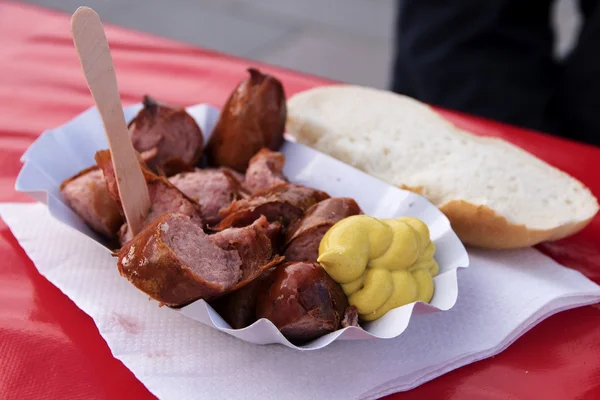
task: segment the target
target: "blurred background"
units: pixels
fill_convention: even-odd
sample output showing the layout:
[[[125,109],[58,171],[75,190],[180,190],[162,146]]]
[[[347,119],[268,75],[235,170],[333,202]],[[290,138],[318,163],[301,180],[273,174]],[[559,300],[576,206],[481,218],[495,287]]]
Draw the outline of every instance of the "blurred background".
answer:
[[[28,2],[72,13],[79,5],[87,5],[95,9],[104,21],[235,55],[265,62],[337,80],[389,89],[394,54],[393,47],[396,0],[143,0],[26,0]],[[580,25],[580,18],[574,0],[558,0],[553,8],[552,22],[558,35],[554,50],[557,56],[563,56],[574,45]]]

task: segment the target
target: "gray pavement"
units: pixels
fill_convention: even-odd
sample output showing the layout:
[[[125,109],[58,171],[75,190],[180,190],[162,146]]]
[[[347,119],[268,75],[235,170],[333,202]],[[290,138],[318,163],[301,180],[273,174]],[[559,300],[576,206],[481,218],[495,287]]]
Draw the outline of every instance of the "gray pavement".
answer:
[[[72,13],[79,5],[87,5],[95,9],[104,21],[228,53],[342,81],[384,88],[388,86],[392,60],[393,28],[395,17],[395,0],[149,0],[25,0],[28,2]],[[579,22],[572,0],[559,0],[553,20],[558,27],[557,53],[562,54],[572,45]]]

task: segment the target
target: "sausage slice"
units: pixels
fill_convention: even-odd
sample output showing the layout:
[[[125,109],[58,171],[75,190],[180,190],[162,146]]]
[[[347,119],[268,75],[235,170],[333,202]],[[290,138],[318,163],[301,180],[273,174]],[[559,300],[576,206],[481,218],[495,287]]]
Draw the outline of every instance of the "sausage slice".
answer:
[[[278,255],[277,244],[279,241],[278,237],[281,232],[281,225],[278,223],[270,223],[263,215],[252,224],[248,226],[240,228],[229,228],[210,236],[211,241],[221,248],[227,250],[235,250],[241,258],[242,262],[242,275],[239,282],[230,290],[237,290],[255,279],[265,271],[281,262],[284,258]]]
[[[236,227],[248,225],[262,215],[266,216],[267,220],[273,222],[278,221],[286,226],[303,215],[305,211],[313,205],[330,197],[327,193],[301,185],[289,184],[282,184],[256,193],[248,199],[244,199],[233,202],[227,209],[222,210],[220,214],[223,219],[214,229],[218,231],[232,226]]]
[[[245,187],[252,193],[267,189],[288,182],[282,173],[285,162],[285,156],[281,153],[264,148],[251,158],[245,177]]]
[[[140,153],[155,151],[154,157],[148,161],[148,166],[156,173],[164,173],[169,176],[197,163],[202,156],[204,141],[202,131],[194,119],[182,107],[174,107],[158,102],[149,96],[144,96],[143,108],[129,124],[129,130],[134,148]]]
[[[222,109],[218,120],[207,146],[206,153],[210,165],[229,167],[240,172],[245,172],[252,157],[264,147],[277,150],[282,145],[287,112],[286,105],[286,98],[282,83],[275,77],[265,74],[254,68],[248,68],[249,77],[240,83],[231,94]]]
[[[124,221],[117,203],[108,192],[103,174],[99,167],[95,166],[83,170],[76,175],[64,181],[60,187],[60,191],[63,197],[72,210],[76,212],[92,229],[108,238],[114,238]]]
[[[169,182],[166,178],[157,176],[145,168],[142,168],[148,187],[151,203],[151,207],[145,219],[143,226],[150,224],[156,219],[166,213],[179,213],[190,217],[191,222],[201,227],[203,226],[201,214],[202,213],[201,206],[195,201],[191,199]],[[109,150],[104,150],[96,153],[95,160],[102,170],[106,180],[108,192],[120,205],[120,200],[116,178],[113,167],[111,156]],[[119,238],[121,246],[133,238],[128,229],[127,224],[123,224],[119,232]]]
[[[169,178],[171,183],[189,197],[197,201],[202,206],[202,218],[205,223],[212,226],[219,223],[221,219],[219,212],[222,209],[227,207],[235,200],[241,198],[244,191],[241,184],[236,175],[230,170],[226,168],[215,169],[213,168],[197,169],[191,172],[183,172]]]
[[[316,262],[318,257],[318,250],[320,242],[327,231],[337,222],[347,217],[363,213],[357,203],[352,198],[330,198],[322,201],[309,208],[304,216],[289,227],[287,231],[285,243],[285,256],[287,261],[305,261]]]
[[[187,216],[175,213],[169,213],[161,216],[150,224],[117,252],[119,272],[135,286],[160,303],[175,307],[185,305],[198,299],[211,300],[244,286],[251,282],[265,270],[269,269],[281,261],[282,257],[273,255],[270,245],[271,236],[276,234],[280,228],[276,225],[270,224],[263,217],[251,226],[222,232],[220,236],[209,236]]]
[[[257,318],[268,318],[290,341],[299,343],[309,341],[336,330],[340,327],[344,312],[349,303],[340,285],[331,278],[322,267],[315,263],[301,262],[283,264],[276,268],[270,278],[265,290],[259,294],[257,303],[256,314]]]

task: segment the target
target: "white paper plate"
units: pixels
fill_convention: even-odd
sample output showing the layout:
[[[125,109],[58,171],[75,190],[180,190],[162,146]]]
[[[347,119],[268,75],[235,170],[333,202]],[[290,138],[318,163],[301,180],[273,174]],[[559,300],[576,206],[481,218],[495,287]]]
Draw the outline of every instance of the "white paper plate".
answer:
[[[281,149],[286,158],[284,172],[290,181],[325,191],[333,197],[353,197],[367,215],[389,218],[400,216],[412,216],[420,218],[428,225],[436,248],[436,259],[440,267],[440,274],[435,277],[435,292],[430,304],[414,303],[392,310],[378,320],[363,325],[364,329],[349,327],[326,335],[302,346],[296,346],[289,342],[270,321],[262,319],[243,329],[232,329],[205,301],[201,300],[176,311],[221,331],[251,343],[262,344],[279,343],[298,350],[312,350],[322,348],[336,340],[385,339],[396,337],[404,332],[412,316],[432,312],[448,310],[454,306],[458,296],[457,269],[467,267],[469,263],[468,255],[463,245],[451,228],[448,219],[434,206],[422,197],[386,184],[326,155],[287,139]],[[108,147],[98,112],[93,107],[60,127],[43,133],[25,152],[21,160],[24,164],[17,179],[16,189],[47,205],[51,214],[57,219],[95,240],[100,239],[63,201],[59,189],[61,182],[94,163],[94,152]],[[186,108],[204,131],[206,142],[218,118],[219,110],[207,105],[198,105]],[[124,109],[128,122],[142,108],[141,103]],[[112,257],[107,249],[106,256]]]

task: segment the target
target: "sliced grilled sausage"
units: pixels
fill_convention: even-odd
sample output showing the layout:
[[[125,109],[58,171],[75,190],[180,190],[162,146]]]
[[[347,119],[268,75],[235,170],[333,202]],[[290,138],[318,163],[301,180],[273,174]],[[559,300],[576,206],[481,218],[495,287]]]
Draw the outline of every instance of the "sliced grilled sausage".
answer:
[[[226,166],[243,173],[247,169],[250,159],[262,148],[276,150],[282,145],[287,112],[285,95],[283,86],[279,80],[272,76],[264,74],[253,68],[248,68],[249,77],[240,83],[232,93],[223,108],[207,146],[206,154],[211,165],[216,166]]]
[[[231,290],[237,290],[255,279],[265,271],[283,261],[283,257],[278,255],[277,246],[278,238],[281,233],[281,226],[278,222],[270,223],[263,215],[249,226],[238,228],[229,228],[210,236],[211,241],[224,250],[235,250],[239,255],[242,261],[241,269],[242,273],[240,280]]]
[[[96,165],[85,169],[74,176],[61,183],[60,190],[62,195],[67,203],[92,229],[110,239],[116,238],[118,232],[124,221],[120,205],[109,191],[103,172],[99,166]],[[141,165],[146,167],[146,162],[155,156],[155,152],[149,151],[137,155]]]
[[[269,224],[266,217],[262,216],[250,226],[260,230],[268,236],[269,240],[259,236],[238,238],[249,227],[241,228],[229,228],[210,236],[223,249],[235,248],[243,259],[252,259],[251,254],[257,256],[252,267],[246,265],[242,280],[251,282],[245,286],[233,291],[222,298],[218,299],[213,305],[219,314],[235,329],[246,327],[256,321],[256,301],[263,283],[272,271],[272,267],[282,262],[284,258],[280,256],[273,256],[271,260],[267,259],[273,254],[278,254],[278,249],[282,234],[281,225],[277,223]],[[255,279],[256,272],[261,275]],[[269,261],[267,265],[264,260]]]
[[[340,285],[331,278],[317,263],[296,262],[283,264],[277,267],[271,275],[264,291],[259,294],[257,303],[256,314],[257,318],[268,318],[290,341],[298,343],[309,341],[336,330],[340,327],[344,312],[348,304],[347,299]]]
[[[60,187],[60,191],[67,204],[95,231],[110,239],[115,237],[120,227],[124,221],[118,204],[109,194],[103,174],[99,167],[94,166],[83,170],[76,175],[64,181]]]
[[[233,228],[216,235],[209,236],[187,216],[175,213],[167,213],[155,220],[129,242],[125,244],[117,254],[119,272],[135,286],[160,303],[175,307],[182,306],[201,298],[208,301],[243,287],[280,262],[283,258],[272,253],[271,239],[280,229],[278,225],[268,223],[265,218],[259,219],[254,225],[242,228]]]
[[[193,118],[188,114],[184,108],[171,106],[158,102],[149,96],[144,96],[143,108],[129,124],[129,130],[134,148],[140,153],[155,151],[154,157],[147,162],[150,169],[156,173],[164,173],[168,176],[187,169],[197,163],[202,156],[204,140],[201,129]]]
[[[171,183],[189,197],[197,201],[202,206],[202,218],[205,223],[212,226],[219,223],[221,219],[219,211],[227,207],[234,201],[242,197],[242,193],[245,193],[239,180],[232,170],[224,168],[218,169],[209,168],[205,169],[196,169],[191,172],[183,172],[168,178]]]
[[[127,278],[132,284],[152,298],[163,304],[171,306],[182,306],[200,298],[207,299],[214,298],[224,293],[238,283],[242,274],[241,269],[242,261],[236,250],[225,250],[214,244],[199,226],[191,221],[189,217],[179,214],[169,213],[163,215],[144,228],[141,232],[123,246],[117,254],[118,258],[117,266],[121,275]]]
[[[166,178],[157,176],[147,169],[142,168],[148,187],[148,191],[150,196],[151,208],[148,212],[142,226],[146,226],[162,215],[168,213],[179,213],[190,217],[190,221],[201,227],[203,226],[201,206],[195,201],[187,196],[173,185]],[[107,184],[108,193],[120,204],[119,193],[110,153],[107,149],[96,153],[95,160],[102,170]],[[125,222],[119,231],[119,239],[122,246],[133,238]]]
[[[301,217],[308,208],[317,203],[330,197],[327,193],[301,185],[287,184],[282,184],[256,193],[248,199],[244,199],[233,202],[228,208],[221,211],[222,220],[214,229],[218,231],[232,226],[236,227],[243,226],[250,224],[262,215],[266,216],[269,221],[273,222],[277,221],[282,223],[285,227],[295,220]]]
[[[257,320],[256,313],[256,305],[259,294],[264,290],[265,282],[268,281],[270,274],[275,270],[272,268],[267,270],[256,279],[245,286],[226,295],[212,303],[212,305],[222,318],[229,323],[232,328],[239,329],[249,326]]]
[[[283,176],[283,169],[285,162],[285,158],[283,154],[278,152],[272,151],[266,148],[264,148],[251,158],[245,177],[245,187],[252,193],[267,189],[277,185],[287,183],[287,179]]]
[[[303,261],[316,262],[318,257],[318,250],[320,242],[327,231],[337,222],[347,217],[363,213],[357,203],[352,198],[329,198],[318,203],[309,208],[304,216],[289,227],[286,234],[285,247],[285,256],[287,261]]]

